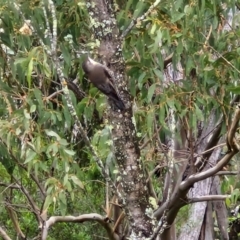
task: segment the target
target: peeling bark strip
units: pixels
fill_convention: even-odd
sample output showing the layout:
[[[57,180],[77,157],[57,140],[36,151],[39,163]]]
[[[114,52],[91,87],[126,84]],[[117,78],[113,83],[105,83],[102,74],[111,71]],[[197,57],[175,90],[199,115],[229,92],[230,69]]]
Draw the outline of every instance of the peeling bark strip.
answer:
[[[125,74],[125,67],[122,55],[122,43],[119,39],[115,16],[113,10],[113,3],[102,0],[95,0],[87,3],[87,5],[91,19],[91,28],[92,26],[96,38],[101,42],[101,46],[99,50],[99,55],[101,55],[103,61],[110,65],[110,69],[114,72],[116,80],[116,84],[123,99],[126,104],[127,109],[122,113],[110,110],[107,117],[113,126],[112,136],[115,148],[115,155],[119,173],[119,181],[122,191],[122,199],[120,199],[122,205],[130,224],[130,230],[129,234],[131,239],[145,239],[142,237],[147,237],[151,236],[153,227],[151,218],[146,213],[151,207],[149,204],[149,194],[147,188],[146,178],[140,158],[140,152],[137,140],[135,128],[132,119],[131,99],[127,89],[127,82],[124,78]]]

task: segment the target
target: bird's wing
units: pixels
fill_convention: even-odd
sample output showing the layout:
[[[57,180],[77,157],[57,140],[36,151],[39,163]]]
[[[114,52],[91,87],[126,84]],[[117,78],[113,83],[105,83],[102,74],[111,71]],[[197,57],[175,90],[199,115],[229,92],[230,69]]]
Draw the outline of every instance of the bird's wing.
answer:
[[[113,85],[115,85],[115,80],[114,73],[108,68],[104,65],[103,64],[104,68],[104,71],[107,76]]]

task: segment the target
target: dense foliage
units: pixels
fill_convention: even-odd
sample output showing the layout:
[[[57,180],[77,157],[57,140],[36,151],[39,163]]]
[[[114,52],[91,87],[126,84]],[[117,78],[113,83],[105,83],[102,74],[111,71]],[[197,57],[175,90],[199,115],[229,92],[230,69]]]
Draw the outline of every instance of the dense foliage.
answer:
[[[36,1],[1,1],[0,14],[0,174],[0,191],[1,211],[0,224],[14,240],[19,233],[17,224],[26,237],[32,238],[38,236],[38,225],[34,211],[48,209],[47,215],[75,215],[92,212],[105,215],[105,180],[101,175],[90,150],[83,140],[80,134],[76,134],[74,123],[58,77],[54,63],[40,42],[50,49],[51,41],[47,37],[47,24],[41,2]],[[217,119],[224,115],[224,123],[221,129],[221,137],[225,134],[229,126],[234,108],[230,104],[234,94],[239,94],[239,71],[240,67],[239,50],[239,15],[235,8],[235,1],[177,1],[162,1],[143,22],[139,22],[124,39],[123,54],[126,63],[129,91],[133,99],[132,105],[134,113],[133,119],[136,129],[141,151],[141,158],[147,171],[151,173],[159,163],[160,169],[157,176],[150,174],[157,197],[161,200],[167,166],[164,151],[159,145],[157,137],[163,142],[173,137],[181,141],[181,134],[178,129],[172,130],[167,121],[172,110],[177,121],[183,124],[185,132],[189,132],[189,144],[186,150],[189,155],[193,155],[199,135],[199,121],[205,124],[213,108]],[[80,53],[84,50],[90,51],[93,57],[97,58],[96,48],[100,45],[91,33],[91,26],[96,23],[91,21],[84,1],[69,1],[59,0],[54,2],[57,10],[58,30],[58,56],[61,61],[63,72],[68,82],[77,79],[78,91],[83,94],[79,97],[74,91],[70,92],[73,105],[97,153],[109,168],[111,178],[116,178],[113,144],[111,137],[112,123],[106,121],[105,115],[108,105],[105,97],[85,79],[81,66],[83,60]],[[100,239],[106,232],[95,223],[74,224],[60,223],[51,229],[49,239]],[[120,1],[116,14],[120,31],[124,31],[133,19],[145,13],[153,1]],[[224,193],[239,195],[235,188],[235,177],[224,177],[222,188]],[[233,27],[224,30],[229,13],[233,14]],[[47,7],[48,22],[52,25],[51,12]],[[237,162],[235,158],[230,169],[236,170]],[[30,20],[33,31],[23,20]],[[168,56],[172,65],[170,70],[167,60]],[[235,203],[237,198],[232,198],[228,203]],[[224,146],[223,153],[228,150]]]

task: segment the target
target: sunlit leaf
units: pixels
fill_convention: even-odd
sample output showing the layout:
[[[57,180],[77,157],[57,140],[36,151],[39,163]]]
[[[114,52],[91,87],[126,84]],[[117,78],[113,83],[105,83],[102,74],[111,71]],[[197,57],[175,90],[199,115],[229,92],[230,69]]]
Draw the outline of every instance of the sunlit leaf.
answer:
[[[68,149],[64,149],[64,150],[68,155],[73,156],[75,155],[75,151],[70,150]]]
[[[25,164],[33,160],[36,156],[37,155],[36,152],[30,149],[30,151],[29,149],[26,153],[26,158],[24,162]]]
[[[156,88],[156,84],[152,84],[149,89],[148,92],[148,100],[147,98],[148,103],[151,102],[152,98]]]
[[[47,135],[53,137],[57,137],[55,138],[59,141],[61,139],[59,135],[55,132],[51,130],[45,129],[45,131]]]
[[[83,184],[77,177],[73,175],[74,176],[71,176],[72,181],[82,189],[84,189],[84,185]]]
[[[28,65],[27,74],[27,79],[29,89],[31,86],[31,81],[32,81],[31,77],[33,69],[33,58],[31,58]]]

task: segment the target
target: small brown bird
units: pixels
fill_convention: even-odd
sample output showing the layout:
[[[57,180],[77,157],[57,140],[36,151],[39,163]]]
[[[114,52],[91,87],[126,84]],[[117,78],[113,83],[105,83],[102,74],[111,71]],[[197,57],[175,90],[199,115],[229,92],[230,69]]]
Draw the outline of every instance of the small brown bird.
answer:
[[[115,86],[114,85],[114,79],[113,75],[109,69],[105,66],[95,61],[89,57],[87,57],[84,61],[82,65],[82,67],[87,76],[92,83],[97,88],[108,97],[113,100],[114,103],[118,109],[123,110],[125,109],[125,105],[120,96]]]

